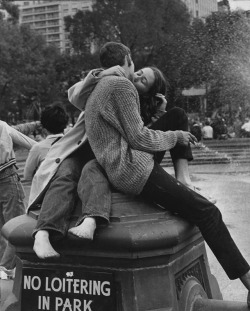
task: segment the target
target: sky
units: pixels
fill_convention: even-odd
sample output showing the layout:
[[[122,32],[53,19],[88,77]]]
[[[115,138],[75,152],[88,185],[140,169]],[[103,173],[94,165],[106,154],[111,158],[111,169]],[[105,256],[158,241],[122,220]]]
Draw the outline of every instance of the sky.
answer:
[[[250,0],[229,0],[231,10],[238,9],[246,10],[250,10]]]

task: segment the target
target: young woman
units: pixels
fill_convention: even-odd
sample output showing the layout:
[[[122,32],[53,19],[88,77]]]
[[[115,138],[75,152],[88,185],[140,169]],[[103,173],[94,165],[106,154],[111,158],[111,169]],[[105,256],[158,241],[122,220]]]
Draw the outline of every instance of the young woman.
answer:
[[[147,67],[135,72],[133,83],[139,93],[141,109],[141,115],[145,125],[151,129],[165,131],[175,131],[177,130],[188,131],[188,119],[184,110],[180,108],[175,107],[166,112],[167,99],[165,98],[167,90],[167,82],[163,73],[157,67]],[[101,223],[104,221],[108,221],[111,208],[111,192],[109,183],[103,170],[96,160],[92,160],[84,166],[78,185],[78,194],[82,202],[82,214],[75,227],[69,229],[69,233],[73,234],[81,238],[89,239],[93,239],[94,234],[96,227],[96,222]],[[193,186],[190,178],[188,164],[193,158],[190,145],[186,146],[176,145],[170,152],[174,167],[176,179],[186,186],[199,193],[199,190]],[[154,154],[156,162],[160,164],[165,154],[165,151]],[[111,73],[110,69],[101,73],[101,77]],[[92,83],[93,75],[88,77],[89,81],[88,86]],[[73,96],[77,96],[78,90]],[[80,91],[84,93],[83,87]],[[83,105],[83,99],[80,104]]]

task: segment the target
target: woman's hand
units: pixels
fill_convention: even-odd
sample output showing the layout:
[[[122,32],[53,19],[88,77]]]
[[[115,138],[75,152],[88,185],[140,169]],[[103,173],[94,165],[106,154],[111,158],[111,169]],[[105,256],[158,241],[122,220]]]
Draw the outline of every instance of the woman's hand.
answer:
[[[181,131],[183,136],[183,139],[182,144],[186,146],[188,146],[190,143],[194,145],[197,143],[197,139],[194,135],[189,132],[185,131]]]
[[[155,96],[156,98],[160,100],[158,105],[157,109],[164,111],[166,110],[167,102],[166,98],[163,94],[159,93],[158,92]]]

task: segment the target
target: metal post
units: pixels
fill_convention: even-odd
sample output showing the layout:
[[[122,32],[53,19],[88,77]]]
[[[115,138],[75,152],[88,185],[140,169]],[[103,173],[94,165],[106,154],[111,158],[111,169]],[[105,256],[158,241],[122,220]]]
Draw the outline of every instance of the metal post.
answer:
[[[240,302],[227,301],[221,300],[209,299],[197,298],[195,301],[192,311],[248,311],[250,310],[247,305],[246,303]]]

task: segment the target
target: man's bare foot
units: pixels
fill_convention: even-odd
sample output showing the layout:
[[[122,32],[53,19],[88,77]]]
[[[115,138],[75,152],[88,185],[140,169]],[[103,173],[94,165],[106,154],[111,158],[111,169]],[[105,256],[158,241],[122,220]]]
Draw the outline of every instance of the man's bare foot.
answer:
[[[79,238],[93,240],[94,233],[96,228],[96,221],[94,217],[86,217],[83,221],[79,226],[73,227],[70,229],[69,230],[70,233],[79,237]]]
[[[44,230],[41,230],[36,233],[34,242],[33,249],[36,254],[40,259],[44,259],[55,258],[60,257],[60,254],[55,251],[51,244],[49,239],[49,235],[48,231]]]

